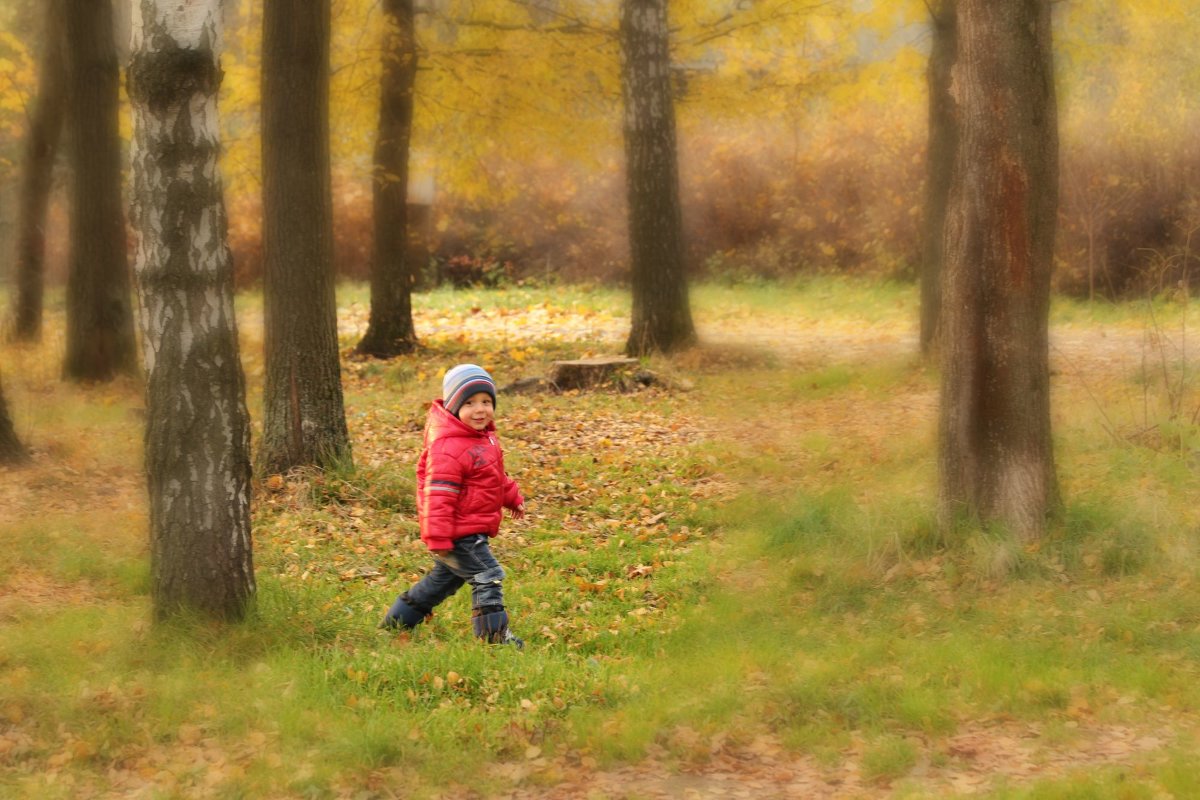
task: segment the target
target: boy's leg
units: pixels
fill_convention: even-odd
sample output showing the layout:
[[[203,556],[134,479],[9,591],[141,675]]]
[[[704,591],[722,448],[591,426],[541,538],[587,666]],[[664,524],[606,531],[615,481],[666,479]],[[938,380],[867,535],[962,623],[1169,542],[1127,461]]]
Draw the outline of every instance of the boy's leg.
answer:
[[[476,636],[492,643],[507,643],[522,647],[524,643],[508,630],[508,616],[503,604],[502,582],[506,572],[491,553],[486,534],[478,534],[456,540],[452,552],[442,556],[435,556],[435,567],[421,581],[397,599],[384,622],[384,626],[397,627],[401,624],[411,628],[420,623],[432,608],[454,593],[465,583],[470,583],[472,591],[473,623]]]
[[[513,644],[519,648],[523,647],[523,641],[512,634],[508,627],[509,619],[503,603],[502,583],[506,572],[493,555],[485,535],[479,535],[463,541],[462,553],[457,546],[453,555],[459,557],[456,571],[460,574],[468,573],[467,581],[472,590],[473,624],[475,635],[486,642]]]
[[[472,611],[478,611],[482,609],[503,608],[503,597],[502,582],[507,574],[491,552],[486,534],[470,537],[470,541],[465,541],[456,571],[465,577],[472,591]],[[455,556],[460,555],[456,547]]]
[[[416,584],[398,597],[389,610],[382,624],[383,627],[414,627],[419,624],[432,612],[433,608],[455,593],[466,582],[464,578],[456,574],[443,560],[435,558],[434,567]]]

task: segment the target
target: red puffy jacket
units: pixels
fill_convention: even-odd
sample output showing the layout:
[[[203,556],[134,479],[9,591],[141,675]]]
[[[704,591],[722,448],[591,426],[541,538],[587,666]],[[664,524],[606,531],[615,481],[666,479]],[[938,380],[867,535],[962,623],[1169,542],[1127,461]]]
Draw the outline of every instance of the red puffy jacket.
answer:
[[[421,538],[431,550],[450,550],[457,539],[473,534],[498,535],[503,508],[515,509],[524,503],[517,484],[504,471],[503,455],[493,423],[483,431],[476,431],[450,413],[439,398],[433,402],[428,413],[424,434],[423,448],[417,464],[417,502]]]

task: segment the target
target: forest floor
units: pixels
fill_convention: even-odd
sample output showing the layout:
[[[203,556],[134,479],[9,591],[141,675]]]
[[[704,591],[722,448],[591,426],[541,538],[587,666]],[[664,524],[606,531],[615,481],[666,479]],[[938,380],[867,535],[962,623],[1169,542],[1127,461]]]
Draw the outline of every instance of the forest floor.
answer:
[[[743,729],[726,727],[695,710],[673,718],[644,745],[603,758],[585,736],[564,747],[530,738],[502,759],[489,752],[475,778],[456,782],[447,796],[520,800],[637,800],[644,798],[871,798],[974,796],[1001,797],[1187,797],[1186,791],[1164,791],[1163,774],[1195,760],[1200,724],[1187,689],[1200,619],[1193,617],[1189,572],[1161,579],[1172,584],[1159,615],[1143,621],[1149,632],[1129,631],[1141,612],[1132,612],[1163,587],[1157,575],[1099,576],[1093,568],[1067,565],[1067,574],[1010,586],[1003,577],[980,585],[950,573],[970,555],[916,551],[857,560],[843,575],[833,557],[780,556],[792,580],[807,588],[830,570],[829,597],[805,590],[793,596],[830,608],[781,620],[779,630],[798,639],[780,649],[798,662],[778,665],[751,634],[745,647],[761,649],[747,660],[767,670],[736,676],[731,698],[744,691],[747,708],[776,714],[771,720],[745,720],[736,712],[722,712]],[[700,349],[651,364],[654,369],[701,376],[715,395],[708,401],[671,396],[649,396],[647,421],[656,426],[673,405],[688,409],[653,433],[668,443],[660,468],[675,468],[673,447],[710,446],[747,465],[766,454],[780,494],[821,500],[824,489],[865,483],[872,463],[893,470],[908,457],[888,456],[888,442],[916,435],[916,444],[891,445],[902,455],[906,447],[925,461],[937,404],[936,382],[916,357],[916,337],[909,313],[802,315],[783,308],[767,312],[753,306],[699,315]],[[112,445],[104,440],[115,418],[130,432],[140,427],[134,384],[80,391],[66,407],[72,439],[41,432],[36,461],[15,480],[0,480],[0,527],[22,532],[0,570],[0,626],[35,624],[38,619],[115,612],[120,622],[139,616],[141,579],[122,563],[141,563],[144,545],[131,540],[131,532],[144,530],[144,481],[134,464],[135,441]],[[279,771],[281,733],[214,722],[208,704],[161,715],[172,721],[152,730],[151,745],[126,743],[111,755],[75,727],[75,717],[97,714],[114,742],[143,740],[116,718],[134,708],[142,726],[147,696],[171,694],[145,675],[58,679],[69,695],[53,713],[61,740],[37,728],[38,679],[27,666],[42,656],[35,628],[28,628],[12,661],[0,650],[0,780],[8,763],[29,787],[28,769],[62,777],[37,784],[51,797],[200,797],[253,796],[233,787],[255,763]],[[1061,322],[1051,328],[1051,364],[1056,384],[1056,423],[1085,416],[1094,421],[1097,440],[1140,435],[1153,404],[1138,386],[1151,384],[1145,373],[1176,374],[1182,353],[1181,336],[1166,335],[1160,328],[1129,320],[1117,323]],[[447,351],[480,339],[497,343],[509,357],[505,379],[511,379],[537,345],[587,342],[590,351],[619,351],[629,323],[619,312],[542,302],[511,308],[485,300],[474,306],[416,310],[417,330]],[[1013,671],[1020,684],[1011,690],[1000,684],[972,695],[961,683],[947,687],[957,697],[931,711],[933,720],[912,722],[893,702],[925,691],[926,677],[895,677],[893,671],[923,669],[924,650],[903,651],[905,631],[921,642],[966,634],[964,652],[998,634],[987,622],[994,607],[997,625],[1031,627],[1030,641],[1063,640],[1065,651],[997,647],[1002,656],[1048,662]],[[603,424],[585,440],[573,420],[554,409],[504,406],[501,416],[535,431],[573,436],[563,451],[592,449],[609,428],[644,426],[644,419],[596,404],[583,409]],[[406,797],[413,778],[402,757],[392,754],[367,772],[332,778],[322,791],[280,790],[271,796]],[[755,596],[749,616],[771,608],[769,597],[796,590],[780,584],[781,573],[751,560],[732,570],[714,569],[713,576],[731,596]],[[375,670],[379,643],[356,633],[333,649],[348,653],[328,657],[323,692],[346,692],[329,675],[346,671],[355,704],[365,670]],[[18,410],[62,400],[56,370],[39,353],[17,354]],[[141,628],[130,642],[113,646],[99,633],[77,633],[67,626],[62,632],[80,657],[142,666]],[[29,520],[84,518],[103,508],[95,525],[80,524],[93,549],[59,553],[52,562],[12,555],[23,547],[55,550],[68,538],[54,527],[39,528]],[[416,657],[449,664],[481,685],[509,666],[484,663],[469,674],[461,664],[462,653],[429,637]],[[574,660],[542,641],[524,655],[530,670],[573,669],[596,659]],[[307,509],[285,503],[303,493],[289,490],[267,499],[295,518],[300,543],[324,524]],[[1088,663],[1056,665],[1054,657],[1075,647],[1129,656],[1105,671]],[[366,305],[352,301],[338,313],[342,343],[355,340],[366,327]],[[1110,607],[1094,616],[1067,601],[1052,616],[1074,621],[1040,627],[1040,604],[1053,608],[1068,585],[1073,599]],[[1126,682],[1116,674],[1143,657],[1178,664],[1178,678],[1164,678],[1174,667]],[[625,644],[594,651],[604,670],[644,657]],[[416,437],[419,424],[402,415],[370,445],[391,448],[386,436]],[[776,709],[790,692],[804,699],[793,705],[821,718],[807,728]],[[833,583],[835,575],[888,598],[865,606]],[[640,597],[639,570],[667,570],[647,557],[644,563],[616,561]],[[564,586],[586,598],[600,586],[564,568]],[[353,507],[333,526],[360,528],[369,551],[370,510],[362,527]],[[422,696],[413,713],[428,720],[449,709]],[[261,536],[293,535],[260,510]],[[352,392],[373,367],[359,361],[346,368]],[[642,712],[618,703],[596,712],[602,721]],[[1120,493],[1100,464],[1094,493]],[[867,632],[874,611],[879,628],[902,627],[898,640]],[[923,620],[961,601],[974,613]],[[358,426],[377,423],[373,407],[360,398]],[[242,315],[243,334],[256,331],[262,317],[251,309]],[[781,413],[773,403],[787,407],[789,390],[803,395],[800,411]],[[844,682],[820,671],[823,660],[829,669],[865,672]],[[209,672],[182,672],[222,685],[219,667]],[[704,545],[695,534],[687,546],[726,548],[718,537]],[[636,621],[641,609],[619,604],[617,613]],[[261,662],[263,681],[279,681],[273,666]],[[585,505],[578,509],[582,517],[613,515]],[[402,463],[412,454],[388,449],[382,455]],[[1142,479],[1147,492],[1169,492],[1159,482]],[[405,718],[389,717],[381,705],[378,718],[388,727]],[[560,679],[551,691],[576,691],[568,679]],[[1125,783],[1126,794],[1092,790]],[[937,662],[927,668],[932,674],[956,672]],[[126,448],[130,453],[97,455],[111,445]],[[336,560],[350,538],[332,542]],[[228,743],[216,735],[223,727],[236,733]],[[337,586],[343,566],[327,565]],[[828,639],[847,638],[846,650],[839,651]],[[794,684],[778,689],[773,685],[794,673]],[[974,661],[958,670],[968,675],[984,662]],[[647,582],[665,598],[675,590]],[[537,456],[526,461],[526,469],[543,468]],[[831,529],[843,524],[832,518],[816,524]],[[642,628],[632,636],[654,637],[653,628]],[[823,737],[797,744],[796,734]],[[811,694],[803,686],[808,675],[815,676]],[[746,479],[717,474],[713,482]],[[886,479],[870,491],[888,492]],[[208,761],[209,778],[195,769]],[[930,648],[934,660],[952,657]],[[338,694],[331,707],[346,711]],[[258,363],[247,365],[252,384]],[[567,462],[549,461],[551,473]],[[890,695],[889,684],[908,684]],[[593,685],[612,691],[598,676]],[[324,607],[344,602],[340,593]],[[845,594],[848,612],[837,605]],[[580,682],[591,693],[592,678]],[[1082,548],[1081,563],[1093,557]],[[576,632],[565,630],[562,645]]]

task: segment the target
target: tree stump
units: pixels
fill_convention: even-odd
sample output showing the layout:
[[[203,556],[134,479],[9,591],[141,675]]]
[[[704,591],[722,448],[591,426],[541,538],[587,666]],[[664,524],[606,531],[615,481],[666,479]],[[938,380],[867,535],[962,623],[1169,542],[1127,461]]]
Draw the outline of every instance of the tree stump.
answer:
[[[549,379],[559,390],[584,389],[603,384],[621,382],[627,372],[639,363],[637,359],[618,356],[603,356],[565,361],[557,361],[553,363]]]

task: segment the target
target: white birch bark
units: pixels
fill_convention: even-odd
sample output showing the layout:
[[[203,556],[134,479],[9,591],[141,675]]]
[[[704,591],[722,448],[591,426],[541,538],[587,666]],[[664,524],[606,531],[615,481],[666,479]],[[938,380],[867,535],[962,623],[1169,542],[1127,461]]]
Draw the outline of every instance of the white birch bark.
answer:
[[[240,618],[255,592],[249,518],[250,485],[249,428],[233,301],[233,273],[220,174],[217,93],[221,79],[222,3],[218,0],[134,0],[129,88],[134,109],[133,158],[133,219],[137,235],[135,263],[141,307],[147,378],[146,466],[150,493],[152,586],[156,616],[161,618],[184,608],[222,618]]]

